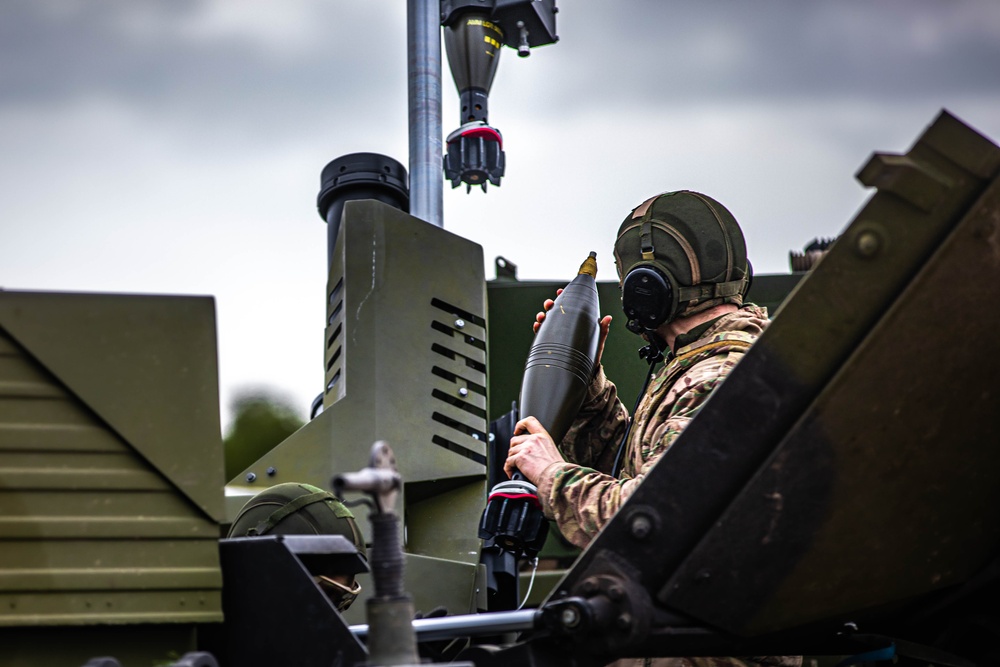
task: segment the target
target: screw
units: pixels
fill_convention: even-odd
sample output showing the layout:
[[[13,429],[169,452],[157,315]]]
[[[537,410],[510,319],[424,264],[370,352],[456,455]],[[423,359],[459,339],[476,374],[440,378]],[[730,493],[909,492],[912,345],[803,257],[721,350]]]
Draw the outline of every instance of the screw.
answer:
[[[464,320],[459,318],[455,320],[454,325],[456,328],[460,329],[464,328],[465,324]]]
[[[707,569],[703,569],[698,572],[695,576],[695,583],[701,584],[708,583],[712,576],[711,572]]]
[[[581,584],[580,590],[583,595],[588,596],[592,595],[597,592],[598,587],[596,581],[592,578],[586,578]]]
[[[250,483],[254,482],[256,479],[256,474],[252,472],[248,472],[246,476],[246,481]]]
[[[491,433],[488,434],[488,441],[492,443],[493,442],[495,441],[495,434],[491,432]]]
[[[467,397],[469,393],[468,389],[464,387],[460,388],[459,388],[458,392],[460,396],[465,397]]]
[[[633,537],[640,540],[647,538],[651,533],[653,529],[653,525],[652,522],[648,516],[644,514],[637,514],[632,519],[630,523],[630,530]]]
[[[269,466],[266,470],[266,474],[269,476],[274,476],[277,472],[275,467],[271,466]]]
[[[560,621],[564,627],[569,628],[576,627],[580,621],[580,616],[578,610],[574,607],[567,607],[562,610],[560,617]]]
[[[881,245],[881,241],[877,233],[870,231],[864,231],[859,234],[856,243],[856,248],[860,256],[868,258],[872,257],[878,253]]]
[[[632,625],[632,616],[626,612],[619,615],[616,620],[616,624],[619,629],[628,631]]]
[[[613,601],[618,601],[622,599],[624,595],[624,592],[620,585],[612,584],[608,589],[608,597]]]

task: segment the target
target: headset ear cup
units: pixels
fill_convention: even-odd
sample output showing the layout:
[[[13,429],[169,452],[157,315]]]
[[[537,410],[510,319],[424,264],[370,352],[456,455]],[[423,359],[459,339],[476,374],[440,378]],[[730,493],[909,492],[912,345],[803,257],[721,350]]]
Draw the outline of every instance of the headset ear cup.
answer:
[[[629,271],[622,284],[622,306],[628,321],[626,327],[635,333],[656,329],[660,325],[672,318],[676,309],[675,292],[670,281],[658,270],[649,266],[638,266]]]

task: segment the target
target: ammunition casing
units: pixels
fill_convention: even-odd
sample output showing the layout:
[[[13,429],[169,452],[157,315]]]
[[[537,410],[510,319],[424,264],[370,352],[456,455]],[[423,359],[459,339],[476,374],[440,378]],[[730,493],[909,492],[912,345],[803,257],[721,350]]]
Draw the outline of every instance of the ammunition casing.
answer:
[[[599,306],[595,277],[582,272],[575,277],[555,300],[536,336],[528,355],[519,400],[521,416],[535,416],[557,444],[562,440],[580,408],[593,375],[599,338]]]

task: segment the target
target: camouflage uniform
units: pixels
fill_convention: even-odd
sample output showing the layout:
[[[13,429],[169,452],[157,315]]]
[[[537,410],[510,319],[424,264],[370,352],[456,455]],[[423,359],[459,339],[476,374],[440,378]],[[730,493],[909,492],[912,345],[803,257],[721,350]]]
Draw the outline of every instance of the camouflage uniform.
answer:
[[[638,407],[619,479],[611,476],[617,447],[627,426],[628,412],[617,398],[616,387],[599,368],[576,420],[558,447],[569,462],[553,463],[544,470],[537,486],[546,516],[555,520],[565,539],[584,548],[633,492],[644,477],[696,414],[715,388],[732,369],[768,324],[766,309],[748,303],[737,311],[719,318],[695,341],[678,348],[675,355],[653,378]],[[633,658],[616,661],[614,667],[751,667],[758,665],[801,666],[801,657],[767,657],[748,658],[712,657],[686,658]]]
[[[546,516],[555,520],[562,534],[575,545],[585,547],[634,491],[643,478],[695,415],[715,388],[742,357],[746,350],[767,325],[766,309],[749,304],[715,321],[699,340],[679,348],[673,358],[656,373],[638,407],[619,478],[610,477],[617,446],[627,426],[628,412],[618,399],[615,385],[599,369],[577,418],[558,448],[568,461],[550,464],[543,472],[537,486]]]

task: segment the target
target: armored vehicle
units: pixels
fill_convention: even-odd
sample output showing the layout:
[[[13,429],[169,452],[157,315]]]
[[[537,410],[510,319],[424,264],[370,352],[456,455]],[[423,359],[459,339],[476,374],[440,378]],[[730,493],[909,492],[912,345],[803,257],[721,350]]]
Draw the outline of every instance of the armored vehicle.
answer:
[[[1000,324],[990,301],[1000,278],[1000,148],[944,111],[904,155],[875,154],[857,176],[876,192],[810,272],[757,278],[750,297],[775,309],[772,325],[604,532],[580,555],[551,536],[528,596],[529,567],[485,562],[478,527],[496,471],[531,336],[525,323],[559,284],[515,281],[509,261],[498,258],[498,278],[485,280],[481,247],[378,200],[347,199],[329,262],[324,389],[314,419],[227,483],[222,474],[213,302],[204,297],[0,291],[0,627],[4,665],[256,665],[405,664],[411,631],[425,658],[486,665],[601,665],[623,656],[804,655],[818,663],[845,656],[914,664],[997,664],[995,599],[1000,518],[1000,399],[986,342]],[[408,598],[413,617],[393,620],[391,649],[373,650],[362,602],[339,612],[317,582],[317,572],[365,570],[354,544],[338,535],[222,538],[248,498],[288,481],[328,489],[361,469],[379,471],[338,489],[351,505],[366,488],[372,498],[353,509],[368,546],[372,575],[358,573],[364,603]],[[617,377],[641,379],[644,367],[625,335],[614,336],[604,359]],[[372,526],[384,515],[399,518],[398,540],[380,549]],[[617,282],[598,282],[602,312],[615,312]],[[366,466],[374,442],[389,442],[392,454]]]

